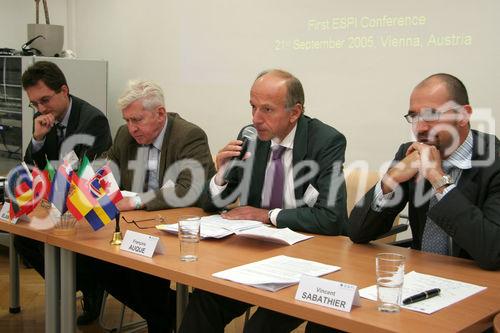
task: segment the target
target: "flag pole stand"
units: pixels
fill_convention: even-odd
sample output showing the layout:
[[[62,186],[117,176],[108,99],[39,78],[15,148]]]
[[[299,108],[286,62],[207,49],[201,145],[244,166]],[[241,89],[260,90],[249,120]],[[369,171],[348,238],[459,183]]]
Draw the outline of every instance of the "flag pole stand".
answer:
[[[113,234],[112,238],[110,242],[111,245],[121,245],[123,239],[119,224],[120,218],[120,214],[118,213],[115,219],[116,224],[115,225],[115,230]]]

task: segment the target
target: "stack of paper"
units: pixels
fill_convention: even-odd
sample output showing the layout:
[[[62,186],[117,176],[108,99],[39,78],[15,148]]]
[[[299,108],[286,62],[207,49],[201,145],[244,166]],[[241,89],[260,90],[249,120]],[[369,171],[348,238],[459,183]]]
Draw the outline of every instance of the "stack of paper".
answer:
[[[288,228],[277,228],[266,226],[262,226],[237,232],[235,233],[240,236],[273,242],[280,244],[291,245],[296,243],[314,237],[312,236],[307,236],[293,231]]]
[[[223,238],[237,232],[243,231],[248,229],[262,226],[263,222],[248,220],[228,220],[223,218],[219,215],[204,216],[200,220],[200,238]],[[173,233],[178,233],[178,223],[174,224],[164,224],[155,226],[157,229]]]
[[[236,267],[212,274],[212,276],[270,291],[276,291],[298,283],[302,275],[320,276],[340,270],[340,267],[336,266],[328,265],[312,261],[280,255],[256,262]]]
[[[430,289],[439,288],[441,291],[439,295],[422,301],[407,305],[402,305],[402,307],[411,310],[430,314],[462,300],[487,288],[463,282],[420,273],[413,271],[405,274],[402,295],[402,299],[409,297]],[[359,292],[361,297],[376,301],[377,299],[377,289],[375,285],[361,289]]]

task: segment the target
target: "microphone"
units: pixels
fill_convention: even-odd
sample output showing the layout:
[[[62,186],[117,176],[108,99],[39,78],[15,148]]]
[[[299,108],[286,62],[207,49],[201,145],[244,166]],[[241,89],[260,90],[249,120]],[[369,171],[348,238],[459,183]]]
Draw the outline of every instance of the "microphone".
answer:
[[[251,124],[243,129],[241,141],[243,141],[242,145],[242,149],[239,156],[236,156],[232,158],[232,160],[236,159],[241,161],[250,147],[252,145],[255,143],[257,136],[257,130]]]
[[[231,170],[237,165],[241,166],[243,162],[242,161],[243,158],[248,151],[252,151],[255,149],[255,145],[257,137],[257,130],[251,124],[243,129],[241,136],[242,145],[242,149],[239,155],[231,158],[225,171],[223,178],[228,182],[228,176]]]

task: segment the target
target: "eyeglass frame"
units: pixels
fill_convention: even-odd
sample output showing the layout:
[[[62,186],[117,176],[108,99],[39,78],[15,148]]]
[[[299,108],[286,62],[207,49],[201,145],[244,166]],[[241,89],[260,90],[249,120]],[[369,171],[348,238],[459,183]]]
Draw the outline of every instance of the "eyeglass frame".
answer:
[[[45,106],[50,103],[50,102],[54,96],[60,93],[61,93],[62,89],[58,89],[60,90],[53,92],[55,93],[49,96],[44,96],[37,101],[34,102],[30,101],[29,106],[31,108],[35,110],[38,110],[39,105]]]
[[[156,220],[158,218],[160,222],[164,222],[167,220],[162,216],[160,215],[156,217],[143,219],[137,220],[128,221],[125,217],[125,216],[122,215],[121,217],[125,222],[129,224],[133,224],[139,229],[149,229],[156,228],[156,225],[147,227],[142,227],[136,223],[150,221],[152,221]]]
[[[424,108],[420,113],[416,114],[410,114],[411,111],[404,115],[403,116],[406,120],[407,122],[411,124],[418,123],[419,121],[432,122],[439,121],[441,115],[446,113],[450,111],[458,111],[457,108],[451,108],[444,111],[441,111],[437,109],[433,108]],[[434,119],[424,119],[424,117],[434,116],[436,118]],[[429,111],[433,113],[429,116]]]

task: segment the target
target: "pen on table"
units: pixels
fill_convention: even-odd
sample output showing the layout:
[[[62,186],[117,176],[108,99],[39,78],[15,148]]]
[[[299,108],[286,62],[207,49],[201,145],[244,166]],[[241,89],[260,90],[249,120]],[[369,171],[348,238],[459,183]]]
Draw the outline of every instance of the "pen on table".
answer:
[[[403,300],[403,305],[407,305],[421,301],[427,299],[437,296],[441,293],[439,288],[435,288],[417,294],[409,297]]]

